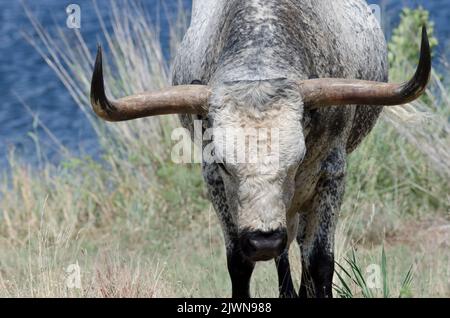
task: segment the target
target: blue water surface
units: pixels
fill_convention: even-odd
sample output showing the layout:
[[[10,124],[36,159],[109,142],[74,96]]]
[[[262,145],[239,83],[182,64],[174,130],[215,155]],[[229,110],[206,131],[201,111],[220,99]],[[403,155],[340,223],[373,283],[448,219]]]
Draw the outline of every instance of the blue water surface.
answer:
[[[77,154],[87,154],[96,157],[99,153],[99,146],[94,132],[85,116],[79,109],[55,74],[42,59],[37,52],[24,38],[23,33],[36,34],[24,10],[24,5],[33,13],[47,30],[55,30],[56,26],[63,28],[66,24],[66,7],[76,1],[82,8],[82,26],[81,31],[93,53],[99,35],[101,31],[97,16],[91,1],[32,0],[16,1],[0,0],[0,94],[1,98],[0,113],[0,170],[7,166],[7,153],[14,148],[16,156],[32,164],[39,164],[38,152],[46,159],[56,163],[61,159],[54,144],[39,125],[33,124],[33,118],[22,104],[26,103],[45,125],[68,149]],[[444,48],[450,33],[450,0],[374,0],[367,2],[381,5],[383,26],[388,37],[398,20],[398,14],[403,6],[415,7],[421,5],[431,11],[431,18],[435,21],[437,34],[441,43],[441,52],[445,52]],[[161,39],[167,54],[168,40],[166,15],[176,11],[180,0],[145,0],[141,3],[155,22],[161,16]],[[106,18],[109,11],[110,0],[97,0],[98,5]],[[36,135],[40,139],[40,149],[39,152],[32,137]],[[182,5],[190,9],[191,0],[183,0]]]

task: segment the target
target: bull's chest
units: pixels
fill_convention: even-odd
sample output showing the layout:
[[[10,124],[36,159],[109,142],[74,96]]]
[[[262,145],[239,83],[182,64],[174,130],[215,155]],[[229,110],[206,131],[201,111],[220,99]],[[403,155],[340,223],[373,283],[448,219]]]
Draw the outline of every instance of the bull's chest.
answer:
[[[296,213],[300,211],[310,203],[315,194],[317,185],[320,179],[324,177],[328,177],[332,178],[334,173],[339,174],[345,170],[346,147],[353,123],[355,111],[354,107],[334,108],[323,111],[305,111],[305,123],[304,123],[306,139],[306,155],[296,174],[295,191],[294,197],[291,206],[291,211]],[[344,160],[334,160],[334,152],[340,152]],[[330,165],[334,165],[335,169],[330,170],[325,168]]]

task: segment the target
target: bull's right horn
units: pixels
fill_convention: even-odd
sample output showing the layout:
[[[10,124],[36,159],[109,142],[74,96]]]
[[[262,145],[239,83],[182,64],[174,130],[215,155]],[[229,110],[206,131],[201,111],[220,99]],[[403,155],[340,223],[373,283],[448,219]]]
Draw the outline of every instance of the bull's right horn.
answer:
[[[102,50],[99,45],[91,85],[91,104],[96,114],[104,120],[116,122],[129,120],[152,116],[172,114],[208,114],[208,101],[211,94],[207,86],[197,85],[187,85],[175,86],[154,92],[148,92],[134,95],[120,99],[116,101],[110,101],[106,95],[104,85],[102,59]]]

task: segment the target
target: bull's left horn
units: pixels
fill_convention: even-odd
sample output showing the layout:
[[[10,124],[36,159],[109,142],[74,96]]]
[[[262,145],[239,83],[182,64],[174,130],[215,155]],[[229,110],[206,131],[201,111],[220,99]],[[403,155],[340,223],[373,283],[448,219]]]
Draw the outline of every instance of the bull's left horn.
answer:
[[[328,106],[349,105],[373,105],[392,106],[405,104],[415,100],[421,96],[425,91],[429,81],[431,72],[431,51],[425,25],[422,30],[422,40],[420,57],[420,61],[416,72],[413,78],[408,82],[401,84],[396,84],[358,80],[340,79],[325,79],[327,78],[307,80],[299,82],[299,88],[304,100],[305,106],[313,108]]]
[[[138,94],[120,99],[116,101],[110,101],[106,95],[104,85],[102,59],[102,50],[99,45],[91,85],[91,104],[96,114],[105,120],[114,122],[123,121],[152,116],[174,114],[208,114],[208,101],[211,94],[207,86],[195,85],[185,85],[172,87],[155,92],[149,92]]]

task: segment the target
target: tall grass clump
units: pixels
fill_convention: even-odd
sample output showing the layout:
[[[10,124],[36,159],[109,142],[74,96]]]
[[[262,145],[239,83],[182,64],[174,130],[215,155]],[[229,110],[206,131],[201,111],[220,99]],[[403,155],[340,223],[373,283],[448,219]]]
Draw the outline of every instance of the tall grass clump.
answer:
[[[371,267],[368,271],[361,267],[354,250],[351,252],[349,257],[345,259],[346,267],[338,263],[337,264],[339,270],[335,273],[340,284],[335,286],[336,293],[342,298],[354,298],[360,296],[366,298],[378,298],[376,297],[388,298],[392,297],[392,281],[390,281],[387,266],[387,258],[384,249],[382,249],[380,264],[380,266]],[[399,298],[410,296],[410,288],[412,281],[412,268],[410,268],[401,282],[400,280],[398,295]],[[359,295],[354,294],[355,287],[358,292],[359,290]]]
[[[47,163],[40,171],[26,166],[11,155],[9,172],[0,183],[0,296],[13,297],[228,297],[230,289],[221,229],[207,198],[199,167],[194,165],[179,166],[172,163],[170,156],[172,146],[171,131],[180,125],[176,116],[164,116],[108,125],[92,115],[88,98],[94,55],[79,32],[60,29],[51,34],[27,11],[37,36],[27,34],[26,37],[62,81],[95,130],[102,148],[102,160],[96,161],[88,157],[75,157],[63,150],[63,162],[57,166]],[[350,158],[347,191],[336,240],[338,273],[335,283],[338,297],[387,296],[450,296],[448,238],[449,229],[448,104],[447,89],[442,80],[443,74],[434,73],[432,85],[425,98],[412,105],[387,110],[372,134]],[[170,84],[170,66],[163,53],[158,30],[136,2],[112,2],[110,14],[106,19],[96,7],[103,35],[100,41],[105,49],[105,78],[109,96],[115,98],[146,90],[156,90]],[[258,264],[252,287],[253,295],[277,297],[277,279],[273,263]],[[389,285],[389,292],[366,289],[366,267],[372,264],[379,264],[389,279],[399,284]],[[171,53],[175,52],[189,20],[186,12],[181,11],[171,24]],[[299,248],[293,245],[291,253],[293,272],[298,287],[300,274]],[[81,286],[72,289],[67,283],[73,264],[80,267]],[[395,57],[404,53],[404,49],[394,39],[390,48]],[[404,73],[393,64],[392,80],[404,80]],[[409,13],[401,20],[410,19]]]

